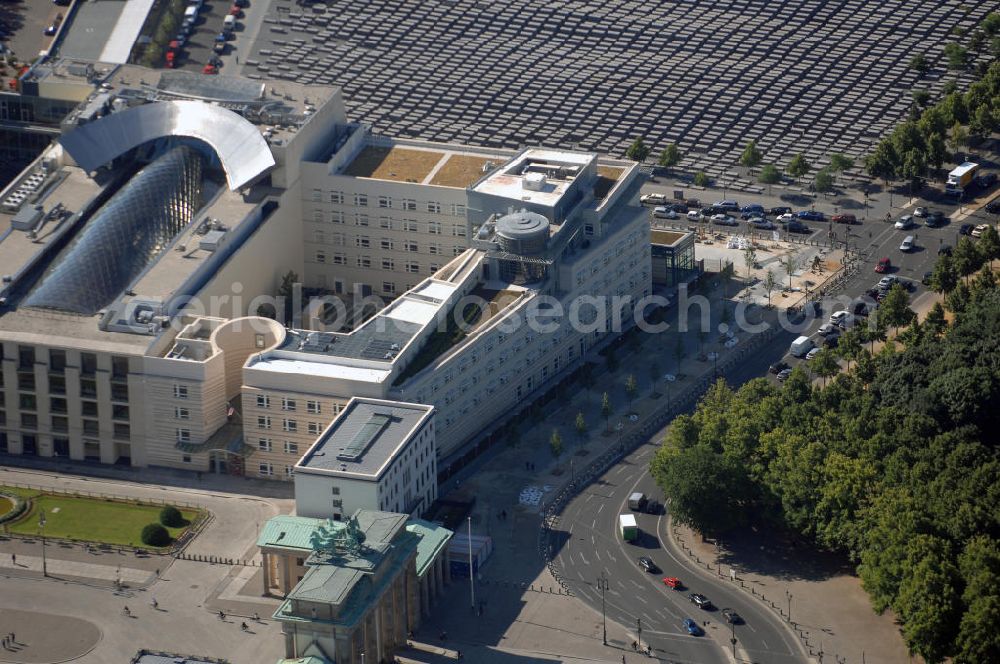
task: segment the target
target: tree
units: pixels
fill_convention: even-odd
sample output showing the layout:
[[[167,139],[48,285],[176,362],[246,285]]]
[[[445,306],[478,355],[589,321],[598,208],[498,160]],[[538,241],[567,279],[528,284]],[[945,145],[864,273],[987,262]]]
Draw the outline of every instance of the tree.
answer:
[[[624,385],[629,404],[629,409],[631,410],[633,400],[637,392],[638,386],[637,380],[633,374],[628,374]]]
[[[981,235],[977,243],[980,255],[984,261],[988,261],[991,267],[994,260],[1000,257],[1000,235],[993,225],[988,225],[986,229]]]
[[[163,547],[169,545],[172,539],[166,528],[161,523],[150,523],[143,527],[140,537],[143,544],[155,547]]]
[[[965,311],[971,298],[970,288],[965,283],[959,282],[957,286],[945,296],[945,306],[953,313],[958,314]]]
[[[934,267],[931,278],[931,286],[933,290],[939,293],[946,294],[950,293],[956,286],[960,276],[954,262],[953,258],[949,255],[943,253],[938,259]]]
[[[645,161],[650,152],[650,148],[645,144],[642,137],[637,137],[628,148],[626,152],[626,157],[631,160],[641,163]]]
[[[604,392],[602,395],[601,413],[605,420],[606,424],[606,431],[609,431],[609,418],[613,411],[608,392]]]
[[[677,165],[683,157],[675,143],[670,143],[665,146],[660,155],[658,161],[658,165],[666,169],[669,169]]]
[[[722,267],[720,274],[720,279],[722,280],[723,290],[723,298],[728,297],[728,285],[735,273],[735,268],[733,262],[726,262]]]
[[[981,296],[990,291],[995,290],[997,282],[996,278],[988,264],[983,264],[981,268],[977,273],[972,282],[971,291],[974,296]]]
[[[992,37],[1000,34],[1000,13],[994,12],[990,12],[983,20],[980,24],[980,27],[986,35]]]
[[[178,528],[186,525],[187,523],[179,509],[171,505],[167,505],[162,508],[159,515],[159,519],[161,524],[168,527]]]
[[[767,307],[770,308],[771,304],[771,294],[777,286],[776,280],[772,271],[770,269],[766,271],[763,281],[763,286],[766,292],[767,298]]]
[[[944,333],[948,325],[945,314],[944,308],[940,302],[936,302],[928,312],[925,318],[924,325],[926,331],[933,336],[938,337]]]
[[[966,49],[956,42],[946,44],[943,51],[947,61],[948,68],[954,70],[962,70],[966,65],[968,55]]]
[[[930,69],[930,64],[926,56],[922,53],[918,53],[911,57],[909,63],[909,67],[918,73],[918,75],[922,77],[928,73]]]
[[[779,183],[781,180],[781,171],[773,164],[766,164],[762,167],[758,177],[758,181],[763,184],[767,184],[769,195],[771,185]]]
[[[564,450],[562,438],[558,429],[553,429],[549,442],[550,452],[557,462],[561,456]]]
[[[925,107],[930,101],[931,96],[929,90],[922,88],[916,88],[910,91],[914,102],[920,107]]]
[[[915,314],[909,307],[909,296],[905,289],[897,282],[890,289],[886,296],[880,303],[878,311],[878,318],[888,326],[893,326],[898,334],[899,327],[908,323],[914,318]]]
[[[961,612],[957,591],[960,584],[959,576],[948,550],[947,542],[931,535],[917,535],[908,543],[906,561],[902,566],[902,574],[897,599],[894,606],[904,620],[903,634],[909,648],[929,662],[939,662],[948,654],[949,646],[953,639]]]
[[[969,48],[978,53],[982,51],[986,44],[987,40],[986,34],[982,30],[978,29],[973,31],[969,38]]]
[[[861,326],[857,325],[845,331],[840,337],[836,349],[836,354],[840,357],[847,361],[849,370],[851,361],[856,359],[863,349],[862,343],[864,338]]]
[[[916,191],[920,189],[922,185],[922,178],[926,175],[927,167],[923,151],[915,148],[908,151],[904,159],[901,175],[909,181],[911,197]]]
[[[864,168],[867,174],[874,178],[881,179],[888,185],[896,176],[898,158],[889,140],[882,140],[877,144],[876,149],[865,158]]]
[[[676,375],[680,376],[681,370],[681,365],[683,360],[687,354],[683,338],[682,336],[678,335],[673,352],[673,357],[676,362]]]
[[[709,178],[703,171],[699,171],[694,174],[693,180],[693,185],[700,187],[707,187],[709,184]]]
[[[794,178],[798,178],[803,176],[811,170],[811,166],[804,156],[800,153],[793,156],[786,169],[787,173]]]
[[[578,435],[581,439],[585,438],[586,434],[588,428],[586,420],[582,412],[578,412],[575,419],[574,426],[576,431]]]
[[[749,285],[752,269],[757,265],[757,255],[756,250],[752,245],[748,245],[743,251],[743,256],[747,272],[747,281]]]
[[[833,186],[833,177],[829,170],[823,169],[816,173],[814,182],[816,191],[822,193],[828,192]]]
[[[812,371],[823,379],[823,384],[825,388],[827,379],[837,374],[839,369],[836,359],[832,350],[828,348],[822,348],[817,355],[811,360],[810,367]]]
[[[830,155],[830,169],[835,172],[842,172],[851,169],[854,165],[854,160],[840,153],[834,153]]]
[[[954,251],[952,256],[956,270],[960,276],[965,277],[966,284],[968,284],[968,277],[976,272],[982,264],[983,260],[974,242],[969,237],[962,237],[959,241]]]
[[[790,253],[782,259],[782,264],[788,276],[789,282],[789,289],[792,289],[792,279],[794,272],[799,268],[798,260],[795,255]]]
[[[763,161],[763,153],[758,149],[754,140],[750,140],[745,147],[739,159],[740,165],[749,168],[753,168],[757,166]]]

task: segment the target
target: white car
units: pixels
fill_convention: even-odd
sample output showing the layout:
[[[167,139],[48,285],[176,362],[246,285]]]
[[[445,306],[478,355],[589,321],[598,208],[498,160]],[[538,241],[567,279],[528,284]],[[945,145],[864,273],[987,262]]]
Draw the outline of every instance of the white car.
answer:
[[[915,217],[923,218],[928,216],[928,209],[925,207],[917,207],[912,215]]]
[[[812,360],[815,356],[819,354],[821,349],[819,347],[815,347],[808,352],[805,357],[806,361]]]
[[[791,213],[785,213],[776,217],[777,222],[788,222],[794,220],[795,216]]]
[[[910,215],[903,215],[895,224],[895,229],[900,230],[905,230],[911,228],[914,224],[913,217]]]
[[[833,323],[827,323],[822,324],[818,330],[818,334],[825,337],[835,333],[837,330],[837,326]]]
[[[844,310],[840,310],[842,311],[837,311],[832,314],[829,319],[829,323],[835,325],[839,325],[841,321],[848,317],[850,315],[848,311]]]
[[[971,231],[970,235],[977,238],[982,236],[983,233],[989,228],[989,224],[979,224]]]
[[[653,216],[658,218],[673,219],[677,219],[678,217],[677,213],[673,210],[665,207],[656,207],[653,212]]]
[[[686,215],[689,220],[698,221],[702,220],[702,216],[699,210],[689,210]]]
[[[913,250],[915,246],[915,241],[913,236],[906,236],[900,245],[899,250],[903,252],[908,252]]]
[[[657,193],[651,193],[640,196],[640,203],[651,205],[663,205],[667,200],[666,195]]]

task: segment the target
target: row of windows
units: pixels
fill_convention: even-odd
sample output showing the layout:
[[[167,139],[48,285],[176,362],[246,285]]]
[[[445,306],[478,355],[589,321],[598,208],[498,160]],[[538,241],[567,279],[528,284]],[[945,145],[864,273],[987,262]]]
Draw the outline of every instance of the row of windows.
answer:
[[[257,446],[259,451],[266,452],[273,452],[273,441],[269,438],[259,438]],[[289,454],[298,454],[298,444],[290,441],[284,441],[283,448],[284,446],[284,453]]]
[[[258,470],[260,476],[270,477],[275,475],[275,469],[273,464],[269,462],[260,462]],[[284,465],[284,475],[291,478],[294,474],[294,465]]]
[[[281,397],[281,409],[284,411],[296,411],[298,407],[298,400],[287,397]],[[306,408],[306,412],[312,414],[319,414],[321,411],[321,405],[319,401],[311,400],[305,402]],[[270,408],[271,402],[270,396],[265,394],[258,394],[256,397],[256,403],[258,408]]]
[[[420,232],[420,225],[416,219],[396,220],[389,217],[381,216],[377,219],[379,227],[385,230],[401,230],[409,232]],[[314,222],[323,223],[344,224],[346,219],[345,213],[337,210],[332,211],[314,210],[312,218]],[[355,213],[353,217],[353,225],[360,227],[371,227],[371,219],[369,215],[364,213]],[[431,221],[426,223],[426,233],[433,235],[443,235],[441,222]],[[455,237],[466,237],[466,224],[451,224],[450,234]]]
[[[315,263],[323,264],[346,265],[346,255],[339,253],[329,254],[322,250],[314,252]],[[418,273],[422,270],[420,263],[415,261],[406,261],[402,265],[403,272],[412,273]],[[372,257],[368,255],[360,255],[356,257],[356,263],[357,267],[368,268],[372,267]],[[390,258],[382,258],[380,267],[384,270],[396,270],[396,265],[395,260]],[[431,273],[436,272],[441,266],[437,264],[431,264]],[[456,247],[456,255],[461,252],[461,249]]]
[[[429,213],[439,214],[442,210],[441,202],[434,201],[428,201],[420,203],[413,199],[404,198],[397,201],[389,196],[381,195],[376,198],[376,205],[383,209],[391,209],[395,208],[410,211],[421,209]],[[331,203],[343,205],[347,199],[342,191],[331,191],[327,193],[326,200]],[[356,193],[350,199],[355,207],[368,207],[370,203],[368,194]],[[466,213],[466,208],[465,204],[452,203],[448,208],[452,216],[464,217]],[[312,193],[312,200],[318,202],[323,201],[324,197],[321,189],[313,188]]]
[[[35,394],[21,393],[18,396],[18,406],[21,411],[38,411],[38,399]],[[49,412],[56,414],[66,414],[68,410],[68,401],[62,397],[49,397]],[[81,414],[86,417],[99,417],[99,406],[97,401],[80,400]],[[125,420],[129,419],[129,406],[122,404],[112,404],[112,418]]]
[[[270,415],[258,415],[257,420],[258,429],[268,430],[272,428],[272,419]],[[293,433],[298,432],[298,421],[286,418],[282,420],[282,430],[286,432]],[[317,435],[322,432],[323,423],[315,422],[307,422],[306,432],[311,435]]]
[[[19,424],[22,429],[39,430],[39,419],[36,413],[21,413],[19,417]],[[51,431],[59,433],[69,432],[69,417],[54,415],[50,419]],[[128,440],[130,436],[130,424],[122,422],[113,422],[113,437],[117,440]],[[84,419],[80,421],[83,434],[95,436],[100,435],[100,426],[98,420]],[[0,409],[0,426],[6,426],[7,422],[6,412]]]
[[[67,351],[60,349],[48,349],[48,372],[59,374],[64,373],[67,366]],[[38,359],[35,347],[31,346],[19,345],[18,350],[18,370],[33,370]],[[79,370],[81,375],[86,376],[96,375],[97,370],[97,354],[81,352]],[[114,355],[111,359],[111,370],[113,378],[126,378],[128,374],[128,358]],[[3,347],[0,343],[0,359],[3,359]]]

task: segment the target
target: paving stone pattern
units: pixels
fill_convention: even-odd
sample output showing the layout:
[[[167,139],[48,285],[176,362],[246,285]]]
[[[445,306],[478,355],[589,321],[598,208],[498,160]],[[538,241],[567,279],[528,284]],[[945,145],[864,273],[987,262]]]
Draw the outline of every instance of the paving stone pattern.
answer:
[[[968,28],[980,22],[991,4],[925,0],[724,0],[704,2],[629,0],[481,0],[400,2],[396,0],[337,0],[300,4],[291,0],[273,0],[243,74],[342,86],[351,116],[391,135],[507,147],[535,144],[592,150],[620,156],[637,134],[655,148],[675,141],[690,155],[682,166],[717,174],[736,161],[747,140],[754,137],[769,159],[781,163],[800,151],[819,164],[834,150],[860,156],[907,111],[912,87],[938,88],[944,80],[942,49],[953,26]],[[919,51],[936,64],[927,81],[920,81],[906,64]]]

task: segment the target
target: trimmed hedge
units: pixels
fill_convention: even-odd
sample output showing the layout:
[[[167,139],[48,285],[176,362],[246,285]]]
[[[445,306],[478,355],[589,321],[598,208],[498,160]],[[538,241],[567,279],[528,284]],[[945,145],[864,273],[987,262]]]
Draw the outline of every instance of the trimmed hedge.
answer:
[[[173,528],[178,528],[187,525],[187,523],[179,509],[171,505],[167,505],[162,508],[159,515],[159,520],[162,525]]]
[[[169,545],[172,539],[166,528],[161,523],[149,523],[141,530],[141,541],[148,546],[163,547]]]

